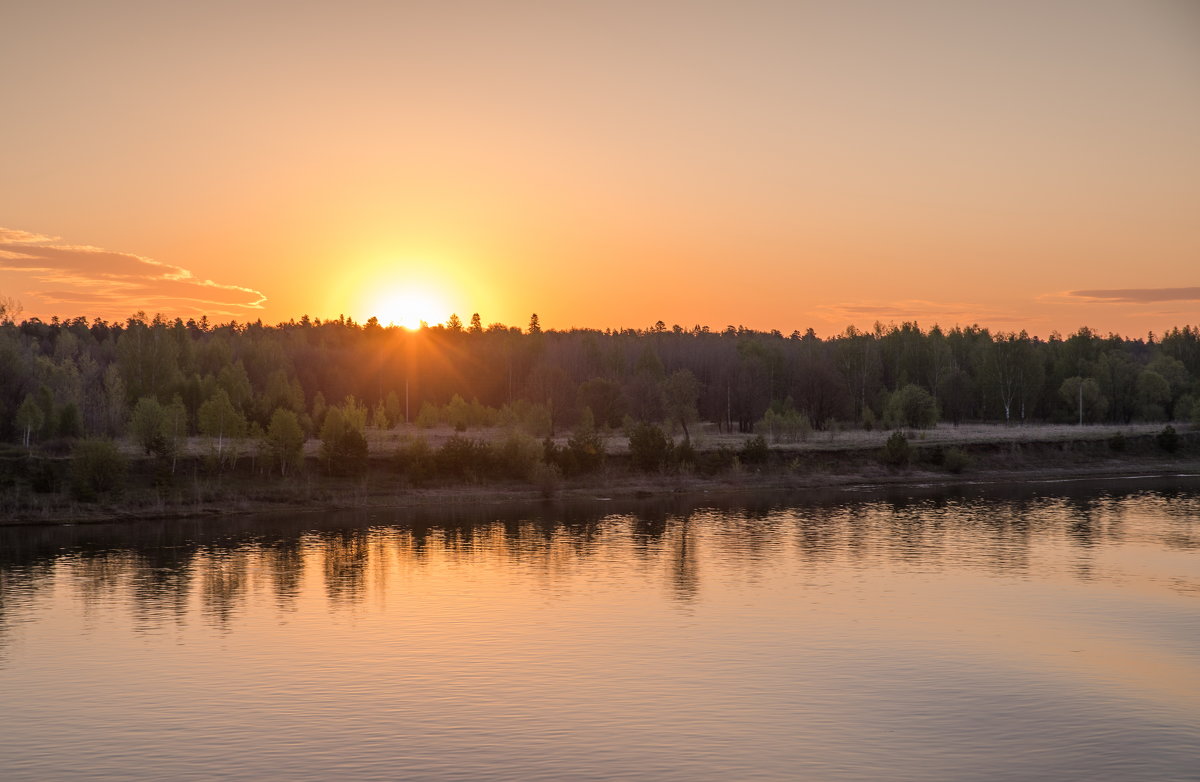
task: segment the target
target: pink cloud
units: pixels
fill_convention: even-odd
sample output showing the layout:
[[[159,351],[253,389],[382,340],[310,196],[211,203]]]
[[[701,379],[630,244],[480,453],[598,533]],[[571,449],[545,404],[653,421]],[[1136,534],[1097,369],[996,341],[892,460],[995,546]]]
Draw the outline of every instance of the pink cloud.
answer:
[[[64,244],[57,238],[14,229],[0,228],[0,272],[20,273],[53,288],[26,291],[49,305],[76,305],[119,312],[134,305],[137,309],[159,309],[163,311],[201,310],[244,315],[246,310],[261,310],[267,296],[254,288],[198,278],[188,269],[133,254],[83,245]]]
[[[1200,286],[1186,287],[1103,289],[1068,291],[1066,296],[1087,302],[1108,303],[1128,303],[1139,304],[1170,301],[1200,301]]]
[[[917,321],[924,325],[931,325],[935,323],[974,323],[984,320],[995,322],[1012,320],[1006,313],[961,302],[937,302],[925,300],[910,299],[890,302],[872,301],[846,302],[817,306],[827,321],[838,323],[847,322],[861,322],[866,319],[893,322]]]

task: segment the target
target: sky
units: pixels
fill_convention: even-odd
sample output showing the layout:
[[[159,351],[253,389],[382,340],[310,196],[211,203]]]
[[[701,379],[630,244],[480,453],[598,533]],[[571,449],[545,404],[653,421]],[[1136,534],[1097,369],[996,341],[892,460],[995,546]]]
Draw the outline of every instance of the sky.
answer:
[[[440,322],[451,314],[523,326],[536,311],[544,328],[646,327],[656,322],[834,333],[880,321],[1070,333],[1081,326],[1139,336],[1200,321],[1200,3],[1193,0],[960,0],[488,2],[18,2],[0,2],[0,300],[20,302],[24,316],[123,319],[135,313],[272,323],[302,316]]]

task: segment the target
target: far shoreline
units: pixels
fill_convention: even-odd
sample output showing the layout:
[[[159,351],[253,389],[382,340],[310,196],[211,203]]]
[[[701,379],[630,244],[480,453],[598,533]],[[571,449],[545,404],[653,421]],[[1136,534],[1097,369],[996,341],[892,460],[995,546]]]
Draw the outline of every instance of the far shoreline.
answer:
[[[42,526],[148,522],[270,513],[453,508],[610,502],[625,504],[669,498],[728,498],[733,501],[758,493],[782,495],[917,492],[973,487],[1033,486],[1096,480],[1149,480],[1200,478],[1200,460],[1190,451],[1170,457],[1160,454],[1134,453],[1115,458],[1096,458],[1094,453],[1060,450],[1061,444],[1024,442],[1021,458],[1013,459],[1007,443],[997,454],[985,454],[994,443],[980,447],[974,455],[982,464],[955,474],[922,466],[899,469],[880,467],[873,452],[859,452],[833,466],[833,470],[777,468],[707,476],[673,473],[636,473],[617,468],[602,474],[564,482],[550,491],[522,483],[461,483],[415,488],[377,474],[361,481],[333,480],[310,474],[289,483],[227,481],[221,499],[209,502],[173,502],[161,496],[156,500],[141,494],[96,504],[68,502],[46,508],[42,513],[10,516],[0,520],[3,526]]]

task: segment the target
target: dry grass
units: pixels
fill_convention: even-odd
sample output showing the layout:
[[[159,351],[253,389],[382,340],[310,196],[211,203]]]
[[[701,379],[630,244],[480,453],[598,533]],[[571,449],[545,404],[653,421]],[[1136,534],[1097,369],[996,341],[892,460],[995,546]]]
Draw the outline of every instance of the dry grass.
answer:
[[[945,445],[960,445],[1017,442],[1054,442],[1107,439],[1118,433],[1130,436],[1154,434],[1162,430],[1164,423],[1139,423],[1135,424],[1089,424],[1084,426],[1056,424],[1033,424],[1022,426],[1007,426],[1000,424],[966,424],[958,426],[943,424],[928,430],[904,430],[912,442]],[[793,451],[859,450],[881,446],[892,433],[887,430],[854,430],[812,431],[804,441],[769,443],[772,447]],[[368,441],[372,453],[390,453],[407,438],[424,437],[433,449],[457,433],[448,427],[423,429],[410,425],[387,431],[368,430]],[[711,450],[723,446],[737,450],[756,435],[752,434],[718,432],[715,424],[702,424],[691,427],[693,444],[698,450]],[[503,438],[507,430],[495,428],[472,430],[459,435],[490,442]],[[605,437],[608,453],[628,453],[628,439],[617,431]],[[561,444],[569,435],[554,438]],[[674,432],[677,442],[682,438],[681,432]]]
[[[1054,442],[1107,439],[1120,432],[1126,436],[1151,435],[1163,430],[1164,423],[1136,423],[1132,424],[1088,424],[1083,426],[1059,424],[1038,424],[1007,426],[1000,424],[966,424],[958,426],[943,424],[928,430],[905,430],[911,442],[941,445],[965,445],[1014,442]],[[404,443],[421,437],[435,450],[455,434],[487,442],[501,441],[507,434],[507,429],[496,427],[457,432],[445,425],[428,428],[407,424],[388,430],[369,428],[366,432],[370,454],[377,457],[387,457]],[[885,430],[852,430],[812,431],[806,439],[793,442],[768,442],[774,448],[796,452],[850,451],[880,447],[892,432]],[[699,450],[713,450],[722,446],[738,450],[755,434],[719,432],[715,424],[705,423],[692,426],[693,445]],[[211,453],[213,442],[205,437],[188,438],[181,453],[182,457],[201,457]],[[607,452],[614,454],[628,453],[628,440],[619,431],[605,436]],[[320,451],[320,440],[311,437],[305,444],[305,456],[316,457]],[[140,453],[139,447],[127,438],[120,445],[127,455],[134,456]],[[249,441],[242,441],[237,447],[239,453],[249,456],[255,445]],[[569,432],[553,438],[561,445],[567,441]],[[1187,424],[1174,424],[1181,431],[1187,428]],[[677,430],[674,435],[677,442],[683,434]]]
[[[1097,424],[1092,425],[1034,424],[1022,426],[1007,426],[1000,424],[968,424],[957,426],[942,424],[930,430],[904,430],[911,442],[941,445],[971,445],[1014,442],[1056,442],[1107,439],[1118,433],[1130,436],[1155,434],[1163,429],[1163,423],[1139,423],[1120,425]],[[798,451],[857,450],[882,446],[892,432],[885,430],[866,431],[857,429],[846,431],[812,432],[806,440],[792,443],[770,443],[774,447]],[[737,447],[751,435],[719,435],[703,440],[709,448],[723,444]]]

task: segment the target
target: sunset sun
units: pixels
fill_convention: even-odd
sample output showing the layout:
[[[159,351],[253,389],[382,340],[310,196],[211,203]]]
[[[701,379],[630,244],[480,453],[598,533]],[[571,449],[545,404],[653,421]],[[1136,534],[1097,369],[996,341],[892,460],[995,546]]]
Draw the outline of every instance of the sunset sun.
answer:
[[[447,319],[449,312],[444,299],[441,294],[426,287],[407,286],[383,291],[376,299],[371,313],[384,325],[396,325],[411,330],[419,328],[422,322],[429,324],[439,323]]]

